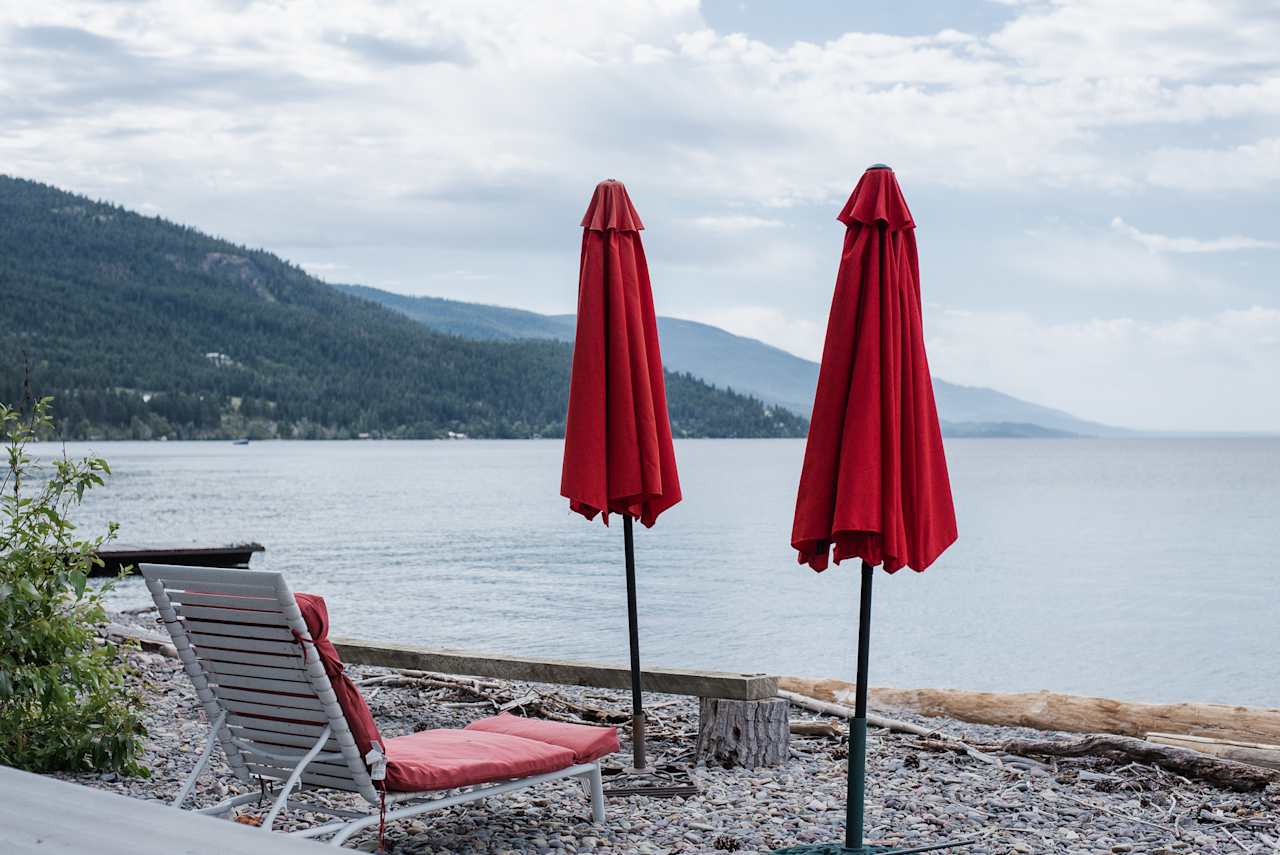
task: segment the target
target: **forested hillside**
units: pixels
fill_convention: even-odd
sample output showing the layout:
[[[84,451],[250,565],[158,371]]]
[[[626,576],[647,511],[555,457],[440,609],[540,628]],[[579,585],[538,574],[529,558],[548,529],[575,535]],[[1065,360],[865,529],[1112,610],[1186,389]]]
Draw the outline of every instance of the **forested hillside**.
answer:
[[[438,333],[380,305],[342,294],[268,252],[240,247],[185,227],[27,181],[0,176],[0,401],[20,399],[28,364],[34,395],[55,395],[60,431],[65,438],[214,438],[235,436],[321,438],[356,436],[441,437],[452,431],[475,437],[557,436],[563,432],[571,348],[559,341],[482,341]],[[804,434],[804,420],[688,376],[668,373],[668,391],[674,432],[679,436],[795,436]]]

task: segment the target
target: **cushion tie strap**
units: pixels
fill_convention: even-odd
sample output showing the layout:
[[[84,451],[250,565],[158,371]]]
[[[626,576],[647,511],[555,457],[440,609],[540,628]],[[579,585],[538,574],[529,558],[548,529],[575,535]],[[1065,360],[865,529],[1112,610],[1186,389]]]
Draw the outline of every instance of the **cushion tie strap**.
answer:
[[[385,756],[381,751],[380,746],[377,742],[373,742],[370,749],[365,756],[364,760],[369,770],[371,780],[376,781],[381,781],[385,779],[387,766]]]

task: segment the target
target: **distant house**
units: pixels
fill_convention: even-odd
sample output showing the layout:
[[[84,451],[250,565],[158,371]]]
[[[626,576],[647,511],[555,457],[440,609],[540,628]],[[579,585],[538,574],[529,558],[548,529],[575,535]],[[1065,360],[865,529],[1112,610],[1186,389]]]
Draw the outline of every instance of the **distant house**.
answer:
[[[447,435],[449,439],[467,439],[467,434],[465,433],[451,431],[447,431]]]
[[[204,357],[220,367],[230,367],[236,364],[234,360],[229,355],[218,352],[207,352]]]

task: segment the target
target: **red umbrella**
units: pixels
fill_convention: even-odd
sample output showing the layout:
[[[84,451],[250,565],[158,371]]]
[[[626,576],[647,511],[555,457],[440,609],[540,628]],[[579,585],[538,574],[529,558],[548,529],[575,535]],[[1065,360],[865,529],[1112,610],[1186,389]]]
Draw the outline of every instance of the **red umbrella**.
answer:
[[[636,518],[651,528],[661,513],[681,500],[666,401],[664,376],[650,282],[640,234],[643,225],[621,181],[609,180],[599,183],[584,217],[577,320],[565,437],[561,492],[570,502],[570,508],[590,520],[600,513],[607,526],[610,511],[623,515],[627,579],[633,703],[633,759],[636,770],[645,768],[643,707],[641,699],[632,520]]]
[[[797,499],[792,538],[800,562],[822,572],[834,545],[835,561],[856,557],[862,559],[856,698],[849,763],[849,803],[844,851],[859,853],[883,851],[863,844],[867,677],[872,568],[881,563],[890,574],[905,566],[922,572],[958,537],[952,499],[922,330],[920,280],[913,219],[892,170],[879,163],[866,170],[838,218],[847,228],[831,311]]]

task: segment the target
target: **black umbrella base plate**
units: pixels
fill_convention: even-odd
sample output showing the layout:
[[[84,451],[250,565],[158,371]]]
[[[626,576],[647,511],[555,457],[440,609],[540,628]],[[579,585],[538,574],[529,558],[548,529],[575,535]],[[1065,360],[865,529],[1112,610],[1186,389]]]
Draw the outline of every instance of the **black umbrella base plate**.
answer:
[[[669,798],[693,796],[699,794],[699,788],[690,778],[686,770],[676,765],[664,765],[641,770],[606,767],[602,770],[605,777],[604,796],[611,797],[643,796],[653,798]]]
[[[867,844],[859,848],[847,848],[841,843],[829,843],[801,845],[774,850],[772,855],[908,855],[908,853],[921,853],[968,845],[975,842],[975,838],[961,840],[905,847]]]

